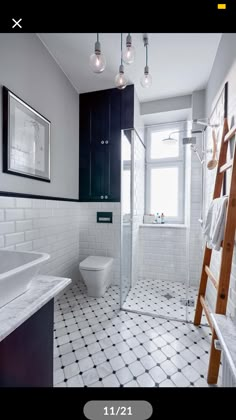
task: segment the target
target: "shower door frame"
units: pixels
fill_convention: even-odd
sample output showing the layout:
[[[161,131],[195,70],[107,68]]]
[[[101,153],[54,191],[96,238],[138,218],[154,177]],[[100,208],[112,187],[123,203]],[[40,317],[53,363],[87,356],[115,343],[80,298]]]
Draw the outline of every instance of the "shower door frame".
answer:
[[[120,239],[121,237],[120,246],[120,309],[123,310],[123,281],[122,283],[123,275],[123,245],[123,223],[122,200],[122,179],[123,173],[124,167],[123,169],[122,150],[122,137],[126,131],[132,133],[131,137],[130,148],[130,236],[131,250],[130,254],[131,256],[130,267],[129,272],[130,270],[130,285],[129,290],[125,298],[126,299],[132,285],[132,270],[133,264],[132,260],[133,260],[132,256],[133,250],[133,240],[132,242],[133,236],[133,182],[132,182],[134,163],[132,157],[133,145],[132,147],[133,141],[133,129],[123,129],[121,132],[121,166],[120,189],[121,193],[120,195],[121,199],[120,204]]]
[[[140,141],[145,150],[145,160],[144,165],[145,163],[144,186],[146,183],[146,147],[140,136],[135,128],[127,129],[122,130],[121,136],[122,138],[122,133],[131,132],[131,140],[130,144],[131,148],[130,174],[130,210],[131,214],[130,218],[131,236],[131,246],[130,277],[130,286],[129,291],[134,282],[133,273],[133,237],[134,219],[133,221],[134,215],[134,157],[134,142],[135,140],[134,135]],[[122,289],[122,267],[123,245],[123,224],[122,201],[122,184],[123,162],[121,158],[121,213],[120,211],[121,217],[121,239],[120,254],[121,258],[120,269],[120,309],[127,311],[127,309],[123,309],[123,304],[122,300],[123,296]],[[145,211],[145,186],[144,188],[144,213]],[[122,151],[122,139],[121,141],[121,153]],[[135,312],[134,310],[130,312]],[[122,157],[122,152],[121,155]]]

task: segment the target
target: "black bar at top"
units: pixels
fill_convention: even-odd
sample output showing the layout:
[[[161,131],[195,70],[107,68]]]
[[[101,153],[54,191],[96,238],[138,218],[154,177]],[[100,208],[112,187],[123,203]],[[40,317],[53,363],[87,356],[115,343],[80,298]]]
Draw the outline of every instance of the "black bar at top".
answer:
[[[99,3],[94,5],[83,3],[83,6],[79,3],[74,7],[70,4],[63,8],[58,6],[49,8],[42,5],[35,10],[31,9],[27,13],[21,9],[15,9],[11,5],[11,11],[7,11],[1,10],[0,19],[0,32],[11,32],[15,33],[26,32],[70,32],[74,33],[89,32],[98,32],[102,33],[117,32],[165,33],[176,32],[182,33],[205,32],[235,32],[235,24],[236,0],[216,1],[217,0],[174,1],[162,0],[154,3],[146,3],[126,6],[126,4],[119,6],[114,5],[114,10],[111,11],[111,4]],[[17,19],[22,19],[22,30],[17,25],[13,30],[12,26],[12,18]],[[226,4],[226,10],[218,10],[217,3]],[[122,13],[118,10],[121,6]]]

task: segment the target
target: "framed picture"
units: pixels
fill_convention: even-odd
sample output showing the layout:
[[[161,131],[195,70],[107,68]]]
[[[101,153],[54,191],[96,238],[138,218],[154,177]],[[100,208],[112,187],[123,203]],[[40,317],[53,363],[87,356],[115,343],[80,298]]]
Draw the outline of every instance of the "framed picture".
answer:
[[[40,114],[12,92],[4,86],[3,89],[3,172],[35,179],[43,181],[50,182],[50,121]]]

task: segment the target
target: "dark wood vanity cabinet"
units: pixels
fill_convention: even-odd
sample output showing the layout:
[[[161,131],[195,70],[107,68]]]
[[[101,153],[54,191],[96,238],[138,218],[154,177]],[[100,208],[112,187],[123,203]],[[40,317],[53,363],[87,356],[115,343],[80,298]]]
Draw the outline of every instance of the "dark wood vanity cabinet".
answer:
[[[0,388],[11,387],[53,387],[53,327],[54,305],[54,300],[52,299],[17,328],[0,343]]]
[[[80,129],[79,162],[79,197],[80,201],[120,202],[120,179],[121,129],[133,128],[134,90],[134,85],[129,85],[123,91],[116,89],[117,88],[81,94],[80,97]]]

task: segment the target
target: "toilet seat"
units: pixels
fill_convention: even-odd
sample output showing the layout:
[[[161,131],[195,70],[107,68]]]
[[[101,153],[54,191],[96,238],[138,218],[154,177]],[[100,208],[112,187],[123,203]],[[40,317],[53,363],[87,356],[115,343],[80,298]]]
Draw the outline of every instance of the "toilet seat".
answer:
[[[98,271],[103,270],[111,265],[113,261],[113,258],[109,257],[94,256],[90,256],[88,257],[80,263],[79,267],[83,270]]]

